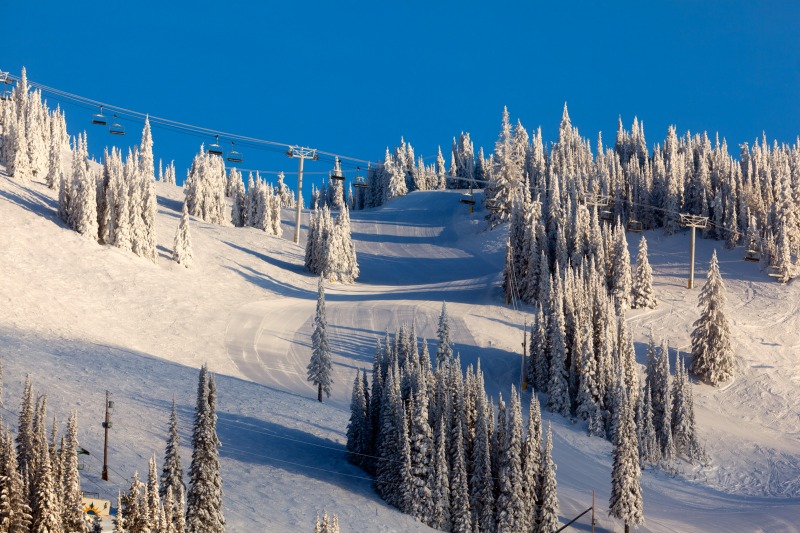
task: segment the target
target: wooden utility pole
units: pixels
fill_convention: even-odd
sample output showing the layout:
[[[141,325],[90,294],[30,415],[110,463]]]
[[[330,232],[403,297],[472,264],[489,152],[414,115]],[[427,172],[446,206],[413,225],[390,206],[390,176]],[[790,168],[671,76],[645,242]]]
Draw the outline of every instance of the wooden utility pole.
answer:
[[[102,480],[107,481],[109,480],[108,471],[108,440],[109,430],[112,426],[110,419],[110,409],[113,405],[109,399],[110,392],[106,391],[105,404],[105,420],[102,425],[105,434],[103,466],[102,473]]]
[[[290,147],[285,154],[291,158],[298,158],[299,160],[296,211],[296,223],[294,239],[294,244],[299,244],[301,215],[302,207],[302,182],[304,162],[305,158],[309,158],[315,161],[318,159],[317,149],[298,147]]]
[[[708,217],[686,214],[680,214],[680,224],[691,229],[690,258],[690,266],[689,277],[687,285],[687,289],[693,289],[694,285],[694,273],[695,253],[696,231],[697,228],[703,229],[707,227],[708,223]]]

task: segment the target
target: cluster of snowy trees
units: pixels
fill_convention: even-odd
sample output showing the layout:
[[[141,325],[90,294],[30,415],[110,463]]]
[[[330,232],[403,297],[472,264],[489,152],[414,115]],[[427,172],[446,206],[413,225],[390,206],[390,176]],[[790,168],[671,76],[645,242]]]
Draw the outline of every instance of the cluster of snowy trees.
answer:
[[[184,184],[184,192],[189,214],[209,223],[220,224],[228,223],[230,215],[226,198],[227,182],[224,160],[219,156],[207,153],[202,144],[199,153],[194,157]]]
[[[412,146],[401,138],[400,145],[392,151],[387,148],[383,163],[369,168],[365,180],[366,188],[356,190],[351,203],[354,209],[360,209],[377,207],[396,197],[401,196],[416,190],[437,190],[446,188],[446,170],[440,148],[437,160],[433,165],[425,165],[423,159],[415,160],[414,150]]]
[[[329,517],[328,513],[324,511],[322,518],[317,513],[316,519],[314,533],[339,533],[340,531],[337,513],[336,515],[335,512],[332,517]]]
[[[58,108],[49,110],[46,102],[42,102],[42,95],[40,90],[29,91],[26,70],[23,66],[20,81],[15,87],[9,100],[0,102],[0,163],[6,167],[8,174],[22,181],[35,179],[45,182],[52,188],[58,186],[59,180],[58,176],[62,171],[62,158],[69,147],[69,140],[64,113]]]
[[[193,452],[189,473],[190,480],[188,490],[184,482],[180,454],[180,441],[176,405],[174,399],[162,471],[159,477],[155,455],[149,459],[147,482],[141,482],[136,471],[127,492],[120,494],[117,514],[114,520],[116,533],[142,533],[154,531],[166,533],[224,533],[225,521],[222,509],[222,485],[218,449],[220,445],[216,430],[216,386],[214,377],[205,365],[200,369],[192,441]]]
[[[77,412],[70,413],[64,435],[60,435],[57,421],[54,416],[48,432],[47,394],[35,395],[29,375],[25,382],[17,434],[13,437],[9,427],[0,424],[0,530],[9,532],[38,531],[52,533],[102,531],[99,521],[90,521],[84,516],[80,478]],[[159,480],[155,457],[150,458],[147,483],[140,482],[138,473],[134,474],[129,490],[120,496],[114,531],[118,533],[141,533],[152,531],[167,533],[200,532],[224,532],[221,481],[217,448],[220,444],[216,431],[216,387],[213,375],[204,366],[200,372],[197,403],[192,441],[193,450],[188,493],[183,478],[176,407],[174,400],[162,472]]]
[[[525,432],[520,396],[512,386],[510,401],[507,405],[501,397],[495,410],[484,389],[482,371],[469,366],[463,375],[459,356],[453,355],[446,309],[444,304],[439,323],[435,372],[432,368],[427,341],[418,341],[414,326],[403,326],[391,337],[387,331],[385,343],[378,341],[370,385],[365,371],[355,376],[350,421],[347,431],[347,447],[350,461],[375,475],[375,485],[383,500],[434,528],[449,531],[555,531],[558,523],[558,504],[554,464],[552,460],[552,435],[548,427],[543,450],[541,415],[536,394],[532,395],[527,428]]]
[[[352,283],[359,277],[359,268],[354,244],[351,237],[349,210],[345,205],[341,208],[334,222],[330,211],[326,205],[320,209],[316,209],[310,214],[309,227],[306,244],[305,255],[305,267],[314,274],[320,275],[326,279],[343,283]]]
[[[164,170],[163,165],[161,160],[159,160],[159,164],[158,181],[167,184],[176,185],[176,172],[174,163],[174,159]]]
[[[485,197],[490,222],[497,223],[511,218],[514,201],[528,196],[542,199],[548,220],[557,214],[559,223],[570,231],[586,198],[607,197],[612,218],[620,217],[623,222],[633,219],[641,222],[645,229],[663,227],[668,235],[678,230],[678,213],[708,216],[709,223],[702,236],[724,240],[729,248],[742,243],[761,254],[764,259],[787,277],[792,276],[800,245],[800,218],[797,214],[800,203],[800,138],[794,146],[769,144],[765,137],[751,146],[742,143],[738,161],[730,155],[725,140],[712,143],[707,133],[678,137],[675,127],[670,127],[665,140],[650,151],[645,140],[643,124],[634,119],[631,131],[625,130],[620,119],[614,148],[605,148],[599,135],[594,156],[590,144],[572,125],[565,105],[557,142],[547,151],[538,130],[531,140],[519,121],[512,131],[507,113],[504,109],[500,138],[495,146]],[[553,213],[549,206],[556,196],[561,213]]]
[[[53,419],[49,434],[47,426],[47,395],[34,396],[30,377],[26,377],[17,435],[13,438],[8,426],[3,428],[0,437],[0,515],[0,526],[3,531],[13,531],[88,532],[88,524],[83,518],[78,458],[77,415],[74,411],[69,417],[65,434],[59,437],[57,419]]]
[[[227,190],[229,195],[233,200],[231,219],[235,227],[253,227],[263,230],[269,234],[278,236],[282,235],[281,222],[281,209],[287,189],[282,188],[282,176],[277,190],[270,184],[265,183],[257,171],[255,177],[250,173],[246,192],[241,174],[233,167],[229,172]]]
[[[114,148],[105,151],[102,172],[95,181],[97,230],[97,234],[101,243],[115,246],[124,250],[133,252],[154,262],[156,258],[155,218],[157,206],[152,148],[153,144],[149,120],[145,119],[141,146],[128,151],[127,157],[123,160],[121,150]],[[64,182],[59,195],[59,212],[70,211],[71,199],[79,189],[79,179],[73,178],[70,187]],[[80,150],[73,150],[73,175],[83,171],[81,163],[86,161],[84,134]]]

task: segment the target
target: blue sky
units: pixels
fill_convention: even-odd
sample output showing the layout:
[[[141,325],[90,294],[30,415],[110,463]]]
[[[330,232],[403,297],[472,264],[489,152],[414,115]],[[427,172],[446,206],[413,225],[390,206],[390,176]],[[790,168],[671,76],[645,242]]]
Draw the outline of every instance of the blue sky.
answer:
[[[800,131],[800,1],[567,2],[300,2],[145,2],[3,2],[4,32],[0,68],[18,74],[24,64],[31,79],[66,91],[143,112],[204,127],[371,160],[379,159],[404,136],[419,155],[432,156],[441,144],[447,157],[452,137],[468,130],[478,147],[491,151],[498,134],[503,105],[531,131],[541,125],[546,141],[554,141],[565,100],[573,122],[592,142],[602,130],[606,144],[613,143],[618,115],[629,128],[634,116],[643,121],[649,146],[664,139],[668,125],[675,124],[679,130],[719,132],[736,153],[738,144],[765,134],[782,142],[794,142]],[[104,145],[138,143],[141,123],[125,122],[131,135],[119,139],[89,124],[91,111],[66,105],[69,133],[88,130],[91,151],[99,156]],[[203,139],[158,129],[154,131],[156,158],[175,159],[180,180]],[[294,171],[297,163],[276,152],[245,149],[245,168]],[[307,171],[326,172],[330,163],[308,163]]]

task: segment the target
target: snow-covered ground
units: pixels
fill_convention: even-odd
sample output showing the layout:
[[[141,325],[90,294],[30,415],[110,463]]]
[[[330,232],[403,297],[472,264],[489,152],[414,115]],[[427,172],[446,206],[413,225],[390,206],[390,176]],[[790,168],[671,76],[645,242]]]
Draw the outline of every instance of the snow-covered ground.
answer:
[[[506,231],[487,231],[479,209],[471,216],[453,192],[413,193],[382,208],[350,214],[361,271],[357,285],[326,288],[327,315],[335,365],[333,396],[322,405],[305,377],[316,298],[316,279],[302,267],[304,249],[292,243],[291,213],[284,211],[284,240],[253,229],[216,226],[192,220],[194,267],[188,271],[169,260],[183,196],[179,187],[158,184],[158,263],[87,241],[57,220],[55,194],[39,183],[21,183],[0,174],[0,356],[4,365],[3,420],[15,427],[25,374],[30,372],[37,392],[48,392],[50,410],[63,422],[72,408],[79,411],[81,445],[91,452],[82,475],[84,489],[111,498],[126,488],[134,469],[144,474],[150,454],[162,458],[172,397],[178,402],[186,470],[198,367],[205,361],[217,375],[224,509],[230,531],[309,531],[317,511],[337,512],[344,532],[429,530],[383,503],[371,489],[369,477],[345,461],[344,446],[351,388],[356,368],[370,368],[377,338],[404,323],[415,324],[418,335],[433,339],[442,301],[448,303],[452,338],[465,366],[480,358],[490,394],[508,393],[511,383],[518,383],[523,324],[532,309],[506,307],[500,288]],[[800,409],[796,398],[800,383],[800,296],[797,284],[777,285],[754,264],[741,261],[741,250],[725,251],[720,242],[698,239],[696,285],[701,286],[711,252],[716,246],[728,293],[728,310],[740,372],[735,381],[720,389],[694,383],[699,428],[711,460],[706,466],[681,465],[677,474],[646,470],[643,479],[646,531],[800,531]],[[647,232],[659,308],[628,313],[640,364],[643,360],[649,332],[668,339],[673,349],[687,350],[691,325],[697,317],[697,289],[687,291],[688,234],[664,238],[660,232]],[[600,530],[622,529],[605,511],[610,490],[611,444],[586,435],[585,426],[545,413],[553,425],[562,523],[591,505],[591,490],[597,491]],[[116,400],[110,442],[111,480],[101,482],[103,398],[108,389]],[[638,235],[629,234],[629,248],[635,251]],[[587,518],[575,525],[588,531]]]

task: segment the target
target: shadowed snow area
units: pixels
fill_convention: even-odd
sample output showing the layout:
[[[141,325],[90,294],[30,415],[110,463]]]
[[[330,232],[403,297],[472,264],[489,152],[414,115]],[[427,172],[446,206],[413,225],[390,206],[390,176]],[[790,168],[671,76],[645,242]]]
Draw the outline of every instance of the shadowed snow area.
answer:
[[[284,210],[284,238],[271,237],[258,230],[211,225],[191,219],[194,266],[188,271],[170,260],[183,197],[181,188],[158,183],[158,258],[155,264],[114,248],[96,245],[65,227],[56,216],[56,194],[37,182],[22,183],[0,176],[0,356],[4,365],[3,421],[15,428],[25,374],[30,372],[36,392],[49,394],[49,409],[63,422],[71,409],[78,409],[80,444],[91,452],[82,475],[84,489],[115,498],[136,469],[144,474],[151,453],[163,458],[170,404],[174,395],[179,410],[184,468],[188,472],[197,369],[205,361],[217,375],[224,509],[229,531],[310,531],[317,511],[337,512],[343,532],[428,531],[427,527],[385,505],[373,492],[368,476],[345,461],[344,446],[352,381],[357,369],[370,369],[377,339],[407,323],[436,350],[435,334],[442,301],[447,302],[452,338],[464,365],[482,363],[490,394],[508,396],[511,384],[519,384],[522,329],[533,308],[506,306],[501,288],[507,229],[487,230],[481,209],[470,215],[456,192],[417,192],[377,209],[350,213],[361,274],[356,285],[326,285],[326,309],[334,366],[332,397],[321,405],[306,378],[318,280],[303,268],[304,247],[293,244],[293,213]],[[800,329],[798,284],[778,285],[754,264],[742,262],[742,250],[725,250],[721,242],[698,239],[696,285],[701,287],[712,251],[716,246],[728,296],[728,312],[739,369],[735,380],[718,389],[694,383],[698,427],[711,461],[706,466],[681,464],[676,475],[646,469],[642,477],[646,523],[639,531],[797,531],[800,508]],[[688,263],[688,233],[666,238],[656,231],[646,233],[659,308],[627,313],[639,363],[643,363],[649,333],[670,340],[672,368],[678,351],[687,352],[692,324],[698,317],[697,290],[684,289]],[[622,528],[604,512],[610,492],[611,444],[586,435],[586,426],[544,413],[545,422],[552,421],[562,524],[588,507],[596,489],[600,531]],[[110,445],[111,481],[100,481],[103,394],[107,388],[115,399]],[[635,251],[639,235],[629,234],[629,248]],[[588,520],[581,519],[578,529],[589,530]]]

